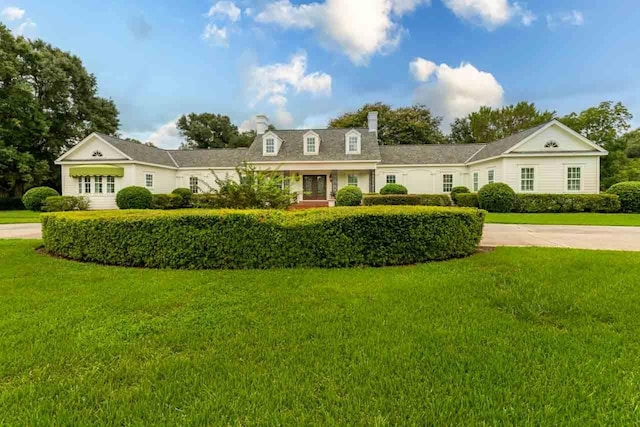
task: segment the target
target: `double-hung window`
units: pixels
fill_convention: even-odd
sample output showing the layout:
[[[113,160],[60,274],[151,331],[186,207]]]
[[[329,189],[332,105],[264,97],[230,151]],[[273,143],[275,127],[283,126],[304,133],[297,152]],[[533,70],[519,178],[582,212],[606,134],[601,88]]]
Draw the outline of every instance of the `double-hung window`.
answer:
[[[85,176],[84,179],[84,193],[91,193],[91,177],[89,176]]]
[[[494,169],[490,169],[489,171],[488,169],[488,183],[493,184],[495,180],[495,171]]]
[[[479,174],[478,172],[474,172],[473,175],[473,191],[476,192],[478,191],[479,187]]]
[[[106,187],[107,193],[111,194],[115,193],[115,177],[113,176],[107,176],[106,179]]]
[[[275,153],[275,140],[272,138],[267,138],[265,142],[265,152],[269,154],[271,154]]]
[[[351,186],[358,186],[358,176],[356,175],[351,174],[349,175],[348,176],[348,185]]]
[[[358,137],[356,136],[349,136],[348,143],[348,151],[351,153],[357,153],[358,151]]]
[[[80,195],[83,191],[83,177],[78,177],[78,192]]]
[[[95,193],[101,194],[103,191],[103,187],[102,176],[95,176],[94,179],[94,187]]]
[[[443,187],[443,192],[447,193],[451,192],[451,191],[453,187],[453,175],[451,174],[443,174],[442,177]]]
[[[154,177],[152,173],[146,173],[145,176],[145,184],[146,188],[153,188],[154,184]]]
[[[396,175],[387,175],[386,178],[386,183],[389,184],[395,184],[396,182]]]
[[[189,187],[192,193],[197,194],[199,191],[199,182],[198,177],[190,177],[189,182]]]
[[[521,173],[521,185],[520,187],[521,191],[534,191],[535,172],[534,168],[530,167],[524,167],[520,169]]]
[[[581,167],[567,167],[567,191],[581,191]]]
[[[307,147],[307,152],[310,153],[315,153],[316,151],[316,141],[315,137],[308,137],[306,141]]]

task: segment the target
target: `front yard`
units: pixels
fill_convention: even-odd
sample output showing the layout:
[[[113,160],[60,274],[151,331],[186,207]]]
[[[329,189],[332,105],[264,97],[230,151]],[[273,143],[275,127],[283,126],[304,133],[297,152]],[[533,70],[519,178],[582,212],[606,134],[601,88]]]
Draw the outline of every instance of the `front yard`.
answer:
[[[71,262],[35,253],[36,241],[0,241],[0,332],[0,424],[94,424],[467,424],[634,424],[640,420],[640,323],[639,316],[640,254],[567,250],[502,248],[465,259],[406,267],[322,270],[306,269],[259,271],[181,271],[116,268]]]
[[[0,211],[0,224],[30,223],[40,223],[40,212],[36,212],[25,210],[15,210],[13,211]]]
[[[611,226],[640,226],[640,214],[608,213],[535,213],[531,214],[525,213],[488,213],[484,222],[489,223],[516,224],[564,225],[588,225]]]

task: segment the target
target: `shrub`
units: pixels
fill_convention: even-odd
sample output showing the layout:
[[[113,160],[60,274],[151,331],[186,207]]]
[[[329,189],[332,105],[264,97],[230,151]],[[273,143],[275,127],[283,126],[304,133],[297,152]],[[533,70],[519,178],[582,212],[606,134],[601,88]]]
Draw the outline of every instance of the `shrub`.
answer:
[[[523,213],[569,213],[590,212],[609,213],[618,212],[620,209],[620,201],[617,195],[609,194],[518,194],[516,207],[513,210]]]
[[[180,195],[176,194],[153,194],[151,208],[154,209],[159,209],[163,210],[168,209],[178,209],[182,207],[183,203],[183,199]]]
[[[47,212],[71,211],[78,210],[86,210],[89,208],[90,202],[88,198],[83,196],[51,196],[46,198],[42,206],[42,211]]]
[[[401,265],[466,256],[475,252],[482,235],[484,212],[475,209],[411,206],[377,206],[373,207],[318,209],[301,211],[251,210],[103,211],[43,214],[43,237],[46,248],[50,253],[73,259],[114,265],[165,268],[184,268],[193,269],[216,268],[234,269],[245,268],[332,267]]]
[[[152,202],[152,194],[148,189],[137,186],[131,186],[121,189],[116,196],[116,203],[119,209],[147,209],[151,208]]]
[[[181,203],[181,207],[188,208],[186,207],[191,207],[191,199],[193,195],[192,191],[188,188],[177,188],[173,190],[171,194],[179,195],[182,199]]]
[[[479,207],[490,212],[511,212],[516,204],[517,200],[516,194],[513,189],[506,184],[502,183],[491,183],[482,187],[478,193]]]
[[[363,193],[358,187],[354,186],[346,186],[339,190],[336,195],[336,206],[360,206],[363,198]]]
[[[363,203],[365,206],[386,205],[411,205],[434,206],[451,206],[451,200],[447,194],[425,194],[397,195],[380,195],[374,194],[364,196]]]
[[[460,194],[465,194],[470,193],[470,191],[467,187],[463,186],[457,186],[452,188],[451,193],[451,198],[455,204],[456,202],[457,204],[457,195]]]
[[[0,211],[15,210],[24,210],[25,208],[21,198],[19,197],[0,197]]]
[[[627,182],[621,182],[610,187],[607,193],[617,195],[619,198],[622,212],[640,212],[640,182],[634,181]]]
[[[34,211],[42,211],[42,205],[47,197],[55,196],[59,196],[59,193],[55,189],[48,187],[34,187],[27,191],[22,197],[22,201],[26,209]]]
[[[384,195],[395,194],[408,194],[408,191],[406,187],[402,185],[393,183],[388,183],[390,184],[386,184],[380,191],[380,194]]]
[[[479,207],[479,199],[477,193],[458,193],[456,197],[456,205],[460,207],[475,207],[475,208]]]
[[[198,193],[193,195],[191,199],[191,203],[194,208],[205,209],[216,209],[224,207],[223,202],[216,194],[210,193]]]

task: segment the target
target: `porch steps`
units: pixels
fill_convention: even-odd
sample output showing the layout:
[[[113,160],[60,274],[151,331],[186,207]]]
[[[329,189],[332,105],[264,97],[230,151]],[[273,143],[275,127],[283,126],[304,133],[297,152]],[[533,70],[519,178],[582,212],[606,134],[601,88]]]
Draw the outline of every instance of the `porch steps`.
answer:
[[[289,207],[289,210],[296,210],[307,209],[316,208],[329,207],[329,201],[302,201]]]

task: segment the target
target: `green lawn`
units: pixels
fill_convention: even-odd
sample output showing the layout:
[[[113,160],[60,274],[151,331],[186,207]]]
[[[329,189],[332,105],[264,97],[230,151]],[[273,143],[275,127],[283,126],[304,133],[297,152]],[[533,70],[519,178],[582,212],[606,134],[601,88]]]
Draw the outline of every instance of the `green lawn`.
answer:
[[[40,223],[40,213],[26,210],[17,210],[15,211],[0,211],[0,224],[25,223]]]
[[[310,424],[445,425],[510,424],[531,425],[584,424],[629,425],[640,423],[640,254],[570,250],[506,248],[465,259],[407,267],[377,269],[238,271],[164,271],[107,267],[66,261],[35,253],[36,241],[0,241],[0,425],[119,425]]]
[[[489,213],[486,218],[486,223],[521,224],[567,225],[592,225],[615,226],[640,226],[640,214],[622,214],[618,213],[614,214],[594,213],[556,213],[534,214],[512,213]]]

